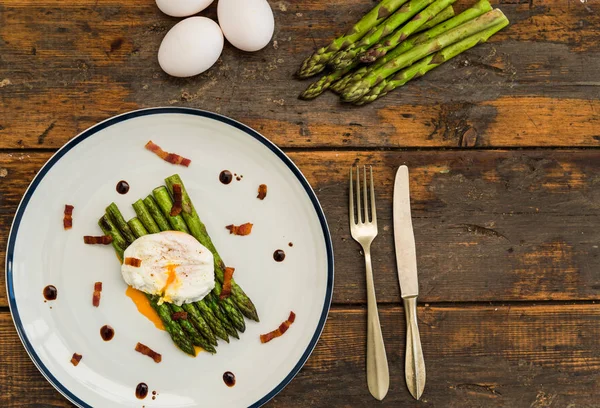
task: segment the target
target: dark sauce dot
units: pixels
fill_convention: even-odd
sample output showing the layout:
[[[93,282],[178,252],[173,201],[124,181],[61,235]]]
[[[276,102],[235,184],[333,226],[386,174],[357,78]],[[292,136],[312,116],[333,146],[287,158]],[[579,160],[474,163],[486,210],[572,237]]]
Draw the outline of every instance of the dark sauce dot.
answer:
[[[157,394],[155,390],[153,392],[152,390],[152,395],[156,395]]]
[[[129,185],[125,180],[122,180],[118,182],[116,186],[116,191],[120,194],[126,194],[129,190],[130,186]]]
[[[114,330],[111,326],[107,325],[105,325],[101,327],[100,331],[101,337],[102,337],[104,341],[110,341],[114,336]]]
[[[138,399],[143,399],[147,396],[148,392],[148,385],[142,382],[137,385],[136,388],[135,394]]]
[[[49,285],[45,287],[43,291],[43,295],[46,300],[55,300],[57,297],[57,289],[56,287],[52,285]]]
[[[220,173],[219,178],[220,182],[224,184],[228,184],[232,182],[233,176],[231,172],[227,170],[224,170]]]
[[[152,400],[155,400],[156,398],[157,397],[153,395],[152,398]]]
[[[273,253],[273,259],[277,262],[282,262],[285,258],[285,253],[283,250],[279,249]]]
[[[289,242],[288,245],[289,247],[293,247],[293,242]]]
[[[234,386],[236,382],[235,375],[232,373],[228,371],[223,374],[223,380],[228,387],[232,387]]]
[[[238,175],[236,178],[237,181],[240,181],[241,179],[240,175],[239,177]]]

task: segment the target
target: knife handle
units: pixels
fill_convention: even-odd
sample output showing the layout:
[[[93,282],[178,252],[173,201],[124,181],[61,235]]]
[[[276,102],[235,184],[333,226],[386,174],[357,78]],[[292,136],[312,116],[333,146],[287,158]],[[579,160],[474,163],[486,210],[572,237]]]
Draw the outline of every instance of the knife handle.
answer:
[[[369,390],[373,397],[379,400],[383,400],[387,393],[389,388],[389,369],[381,328],[378,312],[376,297],[374,287],[370,251],[369,249],[365,254],[367,293],[368,320],[367,335],[367,380]]]
[[[416,399],[420,399],[424,389],[426,378],[426,373],[420,338],[417,321],[417,296],[403,298],[403,302],[405,311],[407,332],[405,366],[405,377],[408,388],[412,396]]]

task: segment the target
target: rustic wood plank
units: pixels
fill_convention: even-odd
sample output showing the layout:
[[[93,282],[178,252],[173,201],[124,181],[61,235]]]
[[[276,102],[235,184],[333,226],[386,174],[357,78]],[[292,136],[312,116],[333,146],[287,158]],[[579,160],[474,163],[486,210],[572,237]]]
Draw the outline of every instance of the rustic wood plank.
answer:
[[[272,44],[259,53],[243,54],[227,46],[219,63],[206,73],[191,79],[173,79],[160,72],[155,55],[163,35],[178,20],[162,15],[151,1],[80,0],[76,2],[13,0],[0,5],[0,111],[0,148],[57,148],[79,132],[104,118],[140,107],[174,105],[197,107],[225,114],[253,126],[284,147],[348,146],[353,147],[460,146],[466,132],[478,132],[478,146],[599,146],[600,140],[598,129],[600,66],[600,33],[595,29],[600,23],[600,3],[554,0],[497,2],[513,23],[487,43],[458,57],[454,61],[368,107],[358,108],[340,105],[332,94],[310,102],[298,101],[295,96],[309,83],[290,78],[301,61],[315,46],[328,41],[368,10],[372,3],[365,0],[298,1],[271,1],[278,26]],[[459,0],[457,9],[466,7],[471,1]],[[206,14],[215,17],[214,5]]]
[[[600,151],[542,150],[534,151],[351,152],[294,152],[289,155],[306,175],[319,196],[331,228],[338,270],[334,303],[365,303],[365,295],[363,262],[359,247],[350,237],[347,222],[347,171],[353,163],[374,165],[377,188],[379,235],[373,246],[375,278],[378,300],[383,303],[400,302],[394,256],[391,206],[394,172],[399,165],[406,163],[411,170],[413,217],[417,246],[421,299],[427,302],[553,300],[600,300],[600,278],[597,273],[600,267],[600,232],[597,227],[600,221]],[[0,154],[0,178],[3,188],[0,194],[0,257],[3,261],[9,227],[16,207],[29,181],[48,157],[50,153]],[[6,305],[5,291],[0,289],[0,305]]]
[[[600,396],[600,356],[597,350],[597,339],[600,334],[600,312],[596,305],[440,307],[419,307],[419,321],[427,370],[427,383],[422,402],[413,401],[404,384],[404,346],[405,328],[402,308],[385,307],[380,310],[381,322],[390,366],[391,386],[383,406],[477,407],[593,407]],[[316,349],[299,375],[269,406],[278,407],[330,407],[367,406],[375,402],[368,393],[365,376],[366,312],[363,308],[334,308]],[[70,406],[45,380],[30,361],[15,332],[9,313],[0,313],[0,378],[4,389],[0,396],[0,405],[13,407],[38,406],[42,403],[55,407]]]

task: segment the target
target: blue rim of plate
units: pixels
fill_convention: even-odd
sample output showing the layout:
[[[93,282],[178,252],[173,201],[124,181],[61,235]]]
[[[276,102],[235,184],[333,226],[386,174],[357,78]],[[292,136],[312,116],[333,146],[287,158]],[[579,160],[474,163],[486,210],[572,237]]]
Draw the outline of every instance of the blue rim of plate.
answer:
[[[288,375],[272,390],[268,394],[251,405],[250,408],[258,408],[278,394],[297,374],[306,362],[316,345],[324,327],[330,307],[332,298],[334,274],[334,264],[331,237],[324,213],[314,192],[307,180],[298,168],[286,154],[268,139],[248,126],[222,115],[193,108],[171,107],[143,109],[129,112],[109,118],[87,129],[69,141],[52,156],[43,166],[28,187],[19,205],[11,227],[6,256],[6,273],[7,291],[12,318],[20,338],[30,357],[38,369],[51,384],[66,398],[80,407],[92,407],[71,392],[56,379],[40,359],[24,332],[17,306],[13,287],[12,268],[12,263],[16,238],[24,212],[37,187],[51,168],[56,163],[76,145],[106,128],[115,124],[134,118],[159,114],[184,114],[204,117],[218,121],[237,128],[260,142],[279,158],[291,170],[303,187],[310,199],[317,214],[325,240],[328,263],[327,268],[327,289],[322,311],[317,328],[306,350]]]

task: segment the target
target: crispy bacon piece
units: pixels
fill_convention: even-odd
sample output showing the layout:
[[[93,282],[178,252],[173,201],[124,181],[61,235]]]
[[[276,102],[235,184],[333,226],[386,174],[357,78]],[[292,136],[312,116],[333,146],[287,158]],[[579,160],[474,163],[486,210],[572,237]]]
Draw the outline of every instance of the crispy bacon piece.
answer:
[[[156,363],[160,363],[162,359],[162,356],[145,345],[141,343],[138,342],[135,348],[135,350],[139,352],[144,355],[151,357]]]
[[[135,267],[140,267],[142,262],[141,259],[130,257],[126,257],[123,264]]]
[[[75,206],[69,205],[65,205],[63,222],[63,226],[65,230],[68,230],[72,228],[72,214],[74,207]]]
[[[145,146],[145,148],[151,151],[164,160],[172,164],[177,164],[182,165],[186,167],[189,167],[191,160],[183,157],[179,155],[172,153],[165,152],[162,148],[151,141],[149,141]]]
[[[263,184],[259,185],[257,198],[263,201],[267,194],[267,186],[266,184]]]
[[[173,184],[173,198],[174,202],[170,213],[171,216],[176,216],[180,214],[182,210],[182,189],[180,184]]]
[[[219,296],[221,300],[223,300],[230,296],[231,292],[231,283],[233,274],[235,269],[234,268],[226,267],[224,273],[223,283],[222,290]]]
[[[74,353],[72,357],[71,362],[74,366],[77,366],[82,358],[82,355],[75,353]]]
[[[230,235],[231,234],[242,236],[250,235],[253,225],[252,223],[245,223],[238,226],[232,225],[234,224],[228,225],[225,227],[230,231]]]
[[[188,313],[186,312],[174,312],[171,316],[173,320],[187,320],[188,316]]]
[[[92,302],[94,307],[98,307],[100,303],[101,294],[102,288],[102,282],[96,282],[94,285],[94,289]]]
[[[270,341],[275,338],[282,336],[288,329],[295,320],[296,315],[292,310],[287,320],[282,323],[277,329],[270,332],[266,334],[260,335],[261,343],[266,343]]]
[[[113,240],[112,236],[106,235],[102,235],[104,236],[84,236],[84,243],[87,244],[98,244],[107,245],[111,244]]]

